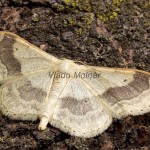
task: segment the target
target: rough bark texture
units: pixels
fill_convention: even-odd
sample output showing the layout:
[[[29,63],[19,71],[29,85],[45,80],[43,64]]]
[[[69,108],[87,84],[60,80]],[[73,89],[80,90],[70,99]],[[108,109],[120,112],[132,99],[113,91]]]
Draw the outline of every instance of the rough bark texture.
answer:
[[[101,0],[25,0],[0,0],[0,30],[6,30],[16,33],[51,54],[60,58],[67,58],[81,61],[87,64],[100,66],[115,67],[127,67],[150,71],[150,0],[109,0],[105,1]],[[113,124],[109,127],[107,131],[96,137],[87,139],[83,139],[70,136],[49,125],[45,131],[41,132],[37,130],[39,120],[35,122],[17,121],[11,120],[4,116],[0,115],[0,149],[52,149],[83,149],[81,150],[88,149],[95,150],[101,149],[105,150],[109,149],[150,149],[150,113],[144,115],[135,117],[130,116],[121,120],[114,120]]]

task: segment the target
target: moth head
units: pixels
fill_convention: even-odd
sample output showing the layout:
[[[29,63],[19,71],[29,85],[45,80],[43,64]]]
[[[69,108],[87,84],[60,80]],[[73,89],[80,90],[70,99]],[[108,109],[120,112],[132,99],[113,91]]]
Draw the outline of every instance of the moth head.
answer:
[[[77,66],[72,60],[64,59],[65,60],[61,60],[59,68],[60,73],[61,72],[68,72],[68,70],[70,74],[74,73],[75,69],[76,71]]]

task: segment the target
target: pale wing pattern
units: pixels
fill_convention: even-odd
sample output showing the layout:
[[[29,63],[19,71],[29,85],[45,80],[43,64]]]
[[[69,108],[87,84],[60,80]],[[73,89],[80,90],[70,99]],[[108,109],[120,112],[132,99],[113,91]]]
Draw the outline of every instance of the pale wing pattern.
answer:
[[[49,92],[50,91],[53,79],[50,75],[50,72],[45,72],[25,77],[21,77],[8,82],[7,82],[1,86],[0,91],[0,109],[4,115],[8,116],[11,118],[25,120],[36,120],[38,116],[39,117],[43,104],[47,99]]]
[[[108,128],[112,121],[112,118],[111,113],[101,102],[101,98],[97,97],[84,83],[81,79],[70,78],[70,79],[67,84],[57,102],[56,107],[53,113],[53,118],[50,122],[50,124],[54,125],[54,126],[59,128],[65,132],[67,132],[71,134],[71,135],[75,135],[81,137],[91,137],[96,135],[102,132]]]
[[[37,72],[41,71],[45,69],[50,69],[55,67],[58,60],[58,59],[52,56],[47,54],[35,46],[29,43],[25,40],[18,36],[12,33],[2,31],[1,33],[0,31],[0,83],[1,83],[6,79],[11,78],[15,78],[13,77]]]
[[[86,70],[84,66],[84,69],[80,71],[82,72],[95,73],[100,76],[88,78],[82,78],[89,86],[93,91],[97,93],[97,95],[101,98],[103,102],[108,108],[112,110],[113,114],[113,116],[117,118],[121,118],[122,116],[143,114],[150,111],[150,74],[146,72],[142,71],[126,69],[117,69],[94,67]]]

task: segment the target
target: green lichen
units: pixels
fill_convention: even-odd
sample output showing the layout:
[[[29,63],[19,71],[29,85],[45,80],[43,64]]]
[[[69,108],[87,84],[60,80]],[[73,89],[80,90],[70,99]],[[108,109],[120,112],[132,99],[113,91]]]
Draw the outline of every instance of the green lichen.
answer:
[[[105,22],[106,22],[110,21],[119,17],[119,14],[121,14],[121,8],[125,2],[130,2],[130,0],[112,0],[104,2],[103,0],[92,1],[90,0],[64,0],[65,6],[66,4],[65,8],[69,8],[70,7],[75,9],[73,10],[76,10],[90,12],[94,13],[99,19]],[[150,9],[150,1],[146,2],[142,4],[145,8]]]
[[[76,32],[78,35],[82,35],[84,32],[82,28],[78,28],[80,29],[76,30]]]
[[[65,4],[71,6],[75,8],[79,6],[79,0],[65,0],[65,2],[64,0]]]
[[[113,5],[120,6],[124,0],[113,0]]]
[[[3,143],[4,141],[4,139],[0,137],[0,143]]]
[[[56,3],[55,3],[51,6],[57,10],[57,12],[62,12],[64,10],[64,6],[60,4]]]
[[[85,15],[81,17],[81,19],[84,23],[85,25],[90,27],[90,26],[94,19],[94,14],[90,13],[89,13],[85,14]]]
[[[73,1],[71,0],[66,0],[63,2],[67,5],[68,5]]]
[[[8,137],[2,137],[4,138],[0,137],[0,143],[9,142],[7,141],[13,142],[13,139]]]
[[[89,0],[64,0],[64,4],[65,2],[66,6],[70,6],[76,9],[79,9],[81,11],[85,11],[90,12],[91,10],[91,9],[90,5]]]
[[[145,3],[144,6],[145,8],[150,9],[150,1],[149,1]]]
[[[32,21],[35,22],[39,22],[39,18],[32,18]]]
[[[118,17],[119,12],[120,14],[121,9],[120,8],[122,5],[126,0],[112,0],[112,3],[110,4],[106,4],[106,5],[108,9],[104,10],[107,12],[105,13],[103,13],[102,9],[99,13],[98,15],[97,13],[97,17],[101,20],[105,22],[107,22]]]
[[[114,13],[113,11],[111,15],[109,15],[109,19],[113,19],[118,17],[118,13],[114,11]]]
[[[78,29],[76,32],[77,34],[81,35],[85,33],[85,31],[86,33],[88,29],[89,30],[94,19],[94,14],[90,13],[86,13],[88,14],[83,15],[80,20],[80,24],[78,23],[79,28]]]
[[[70,6],[74,8],[75,9],[79,9],[80,11],[95,12],[97,17],[101,20],[105,22],[106,22],[113,19],[117,18],[119,13],[121,10],[120,8],[125,1],[128,1],[126,0],[114,0],[107,2],[109,3],[105,2],[105,3],[102,1],[98,1],[94,3],[97,3],[93,6],[91,5],[91,1],[87,0],[64,0],[64,1],[66,5],[66,6]],[[105,6],[105,7],[103,7],[103,3]],[[106,9],[105,8],[106,6]]]
[[[70,26],[74,26],[77,22],[76,23],[76,18],[75,17],[70,15],[69,17],[68,15],[68,17],[64,19],[64,24],[66,27]]]
[[[145,27],[146,26],[150,26],[150,21],[146,21],[148,22],[144,22]]]
[[[88,30],[89,30],[94,19],[94,14],[92,13],[82,13],[78,12],[77,14],[76,12],[76,15],[71,14],[67,15],[63,18],[63,23],[64,27],[67,27],[65,28],[69,27],[69,28],[74,26],[75,32],[80,35],[81,35],[87,31]]]

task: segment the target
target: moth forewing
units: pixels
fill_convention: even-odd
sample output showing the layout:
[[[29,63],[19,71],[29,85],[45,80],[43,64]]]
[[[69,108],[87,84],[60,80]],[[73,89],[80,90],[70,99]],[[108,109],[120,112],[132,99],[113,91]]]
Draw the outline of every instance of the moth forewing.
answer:
[[[87,84],[99,94],[99,96],[103,98],[103,102],[111,109],[113,113],[115,118],[120,118],[129,115],[136,115],[143,114],[150,111],[150,73],[143,71],[131,69],[121,69],[115,68],[92,67],[92,69],[88,69],[92,71],[95,70],[98,74],[100,73],[101,74],[99,78],[95,79],[96,78],[84,78]]]

